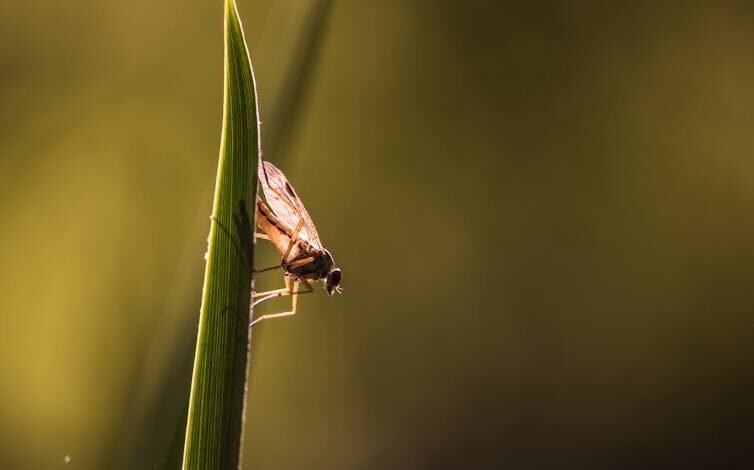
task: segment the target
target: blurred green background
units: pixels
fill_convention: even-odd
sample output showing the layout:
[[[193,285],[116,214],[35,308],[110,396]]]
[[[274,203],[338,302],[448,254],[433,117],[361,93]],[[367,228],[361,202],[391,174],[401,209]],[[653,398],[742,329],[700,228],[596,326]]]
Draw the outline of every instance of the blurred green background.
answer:
[[[259,86],[265,156],[283,169],[297,188],[344,273],[344,294],[330,299],[321,291],[301,299],[298,316],[262,323],[254,335],[244,449],[244,469],[648,468],[739,464],[750,452],[754,405],[754,158],[754,8],[747,2],[545,2],[529,5],[492,2],[238,0]],[[27,2],[3,0],[0,11],[0,469],[178,468],[180,458],[221,124],[223,2]],[[262,243],[256,265],[274,263],[280,254]],[[259,287],[282,285],[278,272],[259,278]]]

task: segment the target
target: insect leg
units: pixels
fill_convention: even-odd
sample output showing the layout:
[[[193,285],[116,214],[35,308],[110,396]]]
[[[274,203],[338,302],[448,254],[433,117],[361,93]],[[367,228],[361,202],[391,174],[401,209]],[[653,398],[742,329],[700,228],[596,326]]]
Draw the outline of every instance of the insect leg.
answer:
[[[299,280],[306,290],[298,291],[299,281],[297,278],[293,283],[293,288],[287,292],[276,292],[271,294],[265,293],[263,300],[257,301],[255,303],[277,296],[290,295],[292,296],[292,307],[290,311],[273,314],[266,314],[252,321],[249,325],[252,326],[261,321],[267,319],[295,315],[297,308],[297,304],[298,296],[304,294],[313,292],[312,286],[305,280]],[[281,289],[277,291],[285,291],[285,289]],[[286,283],[288,286],[288,282],[286,278]]]
[[[307,257],[296,259],[288,263],[284,264],[283,263],[266,268],[260,269],[256,269],[252,272],[257,273],[264,272],[285,267],[286,269],[290,269],[305,265],[314,261],[316,259],[311,256],[307,256]]]
[[[290,270],[314,262],[315,258],[312,256],[307,256],[307,257],[295,259],[284,265],[285,269]]]
[[[276,289],[260,293],[252,292],[252,299],[257,299],[253,301],[253,305],[256,305],[272,298],[297,294],[303,294],[313,292],[313,288],[309,282],[305,280],[301,280],[305,290],[296,290],[297,283],[292,290],[287,277],[283,277],[286,285],[285,288]],[[299,282],[297,279],[295,282]]]
[[[296,259],[284,265],[276,265],[266,268],[255,270],[252,272],[257,273],[264,272],[276,269],[283,267],[288,270],[311,263],[311,262],[315,261],[315,258],[311,256],[307,256],[307,257]]]
[[[281,266],[279,263],[278,265],[272,266],[270,267],[257,270],[252,271],[255,273],[257,273],[264,272],[272,270],[281,268]]]
[[[270,299],[276,297],[289,294],[291,290],[288,277],[284,277],[285,287],[280,289],[276,289],[260,293],[252,292],[253,306]]]
[[[255,235],[255,239],[264,239],[270,241],[271,241],[271,239],[267,234],[259,232],[255,232],[254,237]]]
[[[286,262],[289,255],[293,247],[298,239],[298,236],[304,224],[304,219],[300,218],[299,222],[292,236],[287,249],[282,258],[284,264]]]

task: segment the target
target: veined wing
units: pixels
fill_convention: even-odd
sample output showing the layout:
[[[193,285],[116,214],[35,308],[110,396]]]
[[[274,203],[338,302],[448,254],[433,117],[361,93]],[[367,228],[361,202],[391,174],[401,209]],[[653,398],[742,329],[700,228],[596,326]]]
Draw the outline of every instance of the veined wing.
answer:
[[[298,195],[283,173],[270,162],[260,159],[259,177],[265,197],[267,203],[279,221],[287,227],[292,234],[303,219],[303,224],[298,234],[298,238],[308,243],[313,247],[319,249],[324,249],[320,240],[315,226]]]
[[[298,257],[303,251],[304,246],[301,241],[291,246],[292,233],[288,227],[280,221],[280,220],[262,200],[259,196],[257,196],[256,205],[256,215],[257,223],[270,240],[283,255],[290,249],[288,257],[285,261]]]

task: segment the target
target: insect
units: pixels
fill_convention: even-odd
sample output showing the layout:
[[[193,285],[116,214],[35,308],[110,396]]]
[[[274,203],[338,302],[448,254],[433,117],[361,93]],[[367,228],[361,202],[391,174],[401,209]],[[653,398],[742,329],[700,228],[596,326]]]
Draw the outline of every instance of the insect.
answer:
[[[271,163],[260,158],[259,178],[266,203],[258,195],[256,201],[256,222],[264,233],[256,233],[255,237],[271,241],[282,254],[281,264],[255,272],[260,272],[282,267],[284,274],[285,288],[259,293],[252,293],[253,306],[275,297],[290,295],[292,299],[291,311],[264,315],[252,321],[251,326],[265,319],[292,315],[296,314],[298,295],[314,292],[311,282],[322,280],[328,295],[342,292],[340,285],[342,275],[341,269],[336,266],[333,257],[323,246],[313,222],[296,192],[283,173]]]

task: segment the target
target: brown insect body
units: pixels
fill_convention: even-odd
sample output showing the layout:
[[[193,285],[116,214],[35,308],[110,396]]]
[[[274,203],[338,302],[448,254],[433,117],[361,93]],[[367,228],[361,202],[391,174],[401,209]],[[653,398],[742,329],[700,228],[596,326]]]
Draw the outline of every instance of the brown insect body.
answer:
[[[290,277],[314,281],[322,279],[326,279],[335,266],[333,258],[327,250],[312,247],[310,243],[300,239],[291,246],[293,234],[271,211],[269,207],[258,197],[257,202],[257,222],[261,229],[267,234],[278,249],[282,254],[290,249],[288,260],[283,260],[281,265],[286,275]]]
[[[340,291],[341,270],[336,266],[333,257],[323,246],[312,220],[292,186],[282,172],[272,164],[260,159],[259,179],[267,204],[258,195],[256,207],[258,225],[283,255],[281,266],[287,276],[296,280],[310,281],[323,280],[329,295]]]

